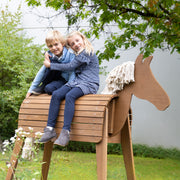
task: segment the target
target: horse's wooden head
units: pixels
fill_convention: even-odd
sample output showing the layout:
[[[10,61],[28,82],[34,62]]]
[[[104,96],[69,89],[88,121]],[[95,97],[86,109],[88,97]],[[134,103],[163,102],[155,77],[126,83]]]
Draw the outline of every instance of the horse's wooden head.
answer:
[[[164,110],[170,105],[170,101],[168,96],[167,94],[157,81],[152,73],[151,69],[150,68],[150,64],[153,57],[151,56],[147,57],[143,62],[143,56],[141,53],[137,58],[135,64],[135,82],[133,85],[133,93],[136,97],[147,100],[153,104],[155,105],[158,110]]]
[[[143,56],[141,53],[137,58],[135,64],[135,73],[134,71],[135,82],[129,84],[124,87],[124,89],[118,92],[118,99],[116,100],[114,117],[113,127],[110,128],[113,129],[110,133],[113,136],[117,134],[122,128],[128,116],[130,106],[131,102],[131,98],[133,94],[137,97],[148,101],[155,105],[158,110],[164,110],[170,105],[170,101],[168,96],[166,93],[157,81],[153,75],[150,68],[150,64],[152,59],[152,56],[147,57],[143,62]]]

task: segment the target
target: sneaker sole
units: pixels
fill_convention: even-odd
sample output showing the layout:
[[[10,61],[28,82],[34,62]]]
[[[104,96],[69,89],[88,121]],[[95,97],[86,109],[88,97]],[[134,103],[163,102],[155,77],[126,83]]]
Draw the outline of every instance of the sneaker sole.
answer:
[[[58,138],[56,137],[55,137],[50,140],[52,142],[53,142]]]
[[[50,141],[53,142],[55,141],[57,137],[55,137],[47,141],[42,141],[38,143],[46,143]]]
[[[69,144],[63,145],[55,143],[54,143],[54,145],[58,145],[62,147],[64,147],[68,145]]]
[[[33,91],[31,92],[35,95],[39,95],[43,93],[40,93]]]
[[[69,143],[68,141],[68,143],[64,145],[57,143],[55,143],[53,144],[58,145],[64,147],[68,145]]]

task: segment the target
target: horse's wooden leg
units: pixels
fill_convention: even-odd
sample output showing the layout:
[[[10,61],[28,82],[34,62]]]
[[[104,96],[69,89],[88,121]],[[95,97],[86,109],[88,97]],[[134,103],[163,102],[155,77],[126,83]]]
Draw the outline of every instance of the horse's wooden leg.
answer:
[[[10,162],[6,178],[6,180],[12,180],[15,173],[15,170],[17,166],[18,162],[18,158],[21,153],[22,148],[24,143],[24,139],[17,137],[15,143],[14,148],[12,153]]]
[[[50,163],[52,152],[53,146],[53,142],[50,141],[44,144],[44,146],[43,162],[42,167],[42,173],[41,180],[47,180],[48,173],[49,169]]]
[[[106,180],[107,178],[107,151],[108,135],[108,108],[106,108],[106,115],[104,124],[103,129],[103,137],[101,142],[97,144],[96,145],[96,152],[97,168],[97,174],[98,180]]]
[[[134,180],[136,179],[135,174],[134,162],[133,153],[131,137],[131,132],[130,127],[129,118],[127,118],[124,126],[121,131],[121,143],[122,149],[124,160],[126,170],[127,178],[129,180]]]

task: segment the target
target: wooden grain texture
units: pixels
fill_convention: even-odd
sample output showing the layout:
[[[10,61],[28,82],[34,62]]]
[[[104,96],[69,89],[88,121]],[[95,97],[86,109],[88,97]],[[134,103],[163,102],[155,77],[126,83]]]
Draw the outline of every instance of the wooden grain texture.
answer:
[[[88,140],[88,142],[93,142],[97,143],[101,141],[103,132],[104,115],[106,107],[110,105],[113,100],[117,98],[117,95],[86,95],[76,100],[75,105],[75,112],[71,128],[70,136],[71,140],[76,141],[84,141]],[[42,132],[46,126],[48,117],[49,107],[51,96],[44,94],[38,96],[31,96],[24,100],[19,111],[19,116],[18,127],[22,127],[26,131],[28,131],[29,127],[33,128],[34,133],[38,131]],[[64,111],[65,101],[62,101],[59,112],[55,128],[58,135],[63,127],[64,115]]]

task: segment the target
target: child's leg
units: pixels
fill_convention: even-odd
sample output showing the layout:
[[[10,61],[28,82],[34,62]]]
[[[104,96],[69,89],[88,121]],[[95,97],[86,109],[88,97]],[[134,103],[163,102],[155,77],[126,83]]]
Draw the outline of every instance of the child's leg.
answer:
[[[44,76],[43,77],[42,82],[45,86],[46,85],[55,80],[63,80],[63,78],[61,76],[61,72],[59,71],[55,71],[51,70],[48,68],[47,68]]]
[[[72,120],[74,115],[75,107],[75,100],[80,97],[84,95],[84,94],[80,88],[78,87],[76,87],[72,89],[66,94],[65,99],[66,100],[65,103],[64,118],[64,124],[63,129],[69,130],[70,132],[70,128]]]
[[[47,126],[53,127],[54,129],[56,122],[56,120],[58,116],[60,104],[63,99],[64,99],[66,94],[71,90],[71,88],[65,85],[60,88],[54,91],[52,94],[49,110],[49,112]]]
[[[65,98],[66,100],[65,104],[64,119],[64,125],[58,138],[54,143],[55,144],[62,146],[66,146],[69,142],[70,137],[69,133],[71,125],[72,120],[74,115],[75,105],[75,100],[80,97],[84,95],[84,94],[80,88],[76,87],[74,88],[73,88],[67,93]]]
[[[44,133],[40,140],[39,141],[39,142],[44,143],[45,143],[51,140],[52,142],[56,137],[56,133],[54,128],[55,126],[57,117],[59,112],[59,108],[60,106],[61,100],[63,100],[66,94],[70,89],[68,86],[64,86],[62,87],[57,90],[53,92],[51,99],[49,111],[47,126],[48,127],[44,128]]]
[[[59,71],[52,71],[48,68],[47,68],[45,73],[40,84],[37,88],[33,89],[33,94],[38,95],[44,92],[46,92],[45,90],[45,86],[53,81],[61,81],[65,83],[62,84],[60,84],[62,85],[58,87],[60,87],[64,84],[65,84],[66,81],[65,80],[61,75],[61,72]],[[52,94],[52,91],[49,93]]]
[[[52,91],[54,91],[62,87],[66,82],[65,80],[59,80],[57,81],[53,81],[45,86],[44,90],[45,92],[46,93],[50,95],[54,92]]]
[[[44,75],[41,80],[41,83],[38,85],[39,86],[32,90],[32,92],[33,94],[38,95],[44,92],[44,90],[45,86],[53,80],[53,78],[52,73],[49,68],[46,68],[45,74]]]

